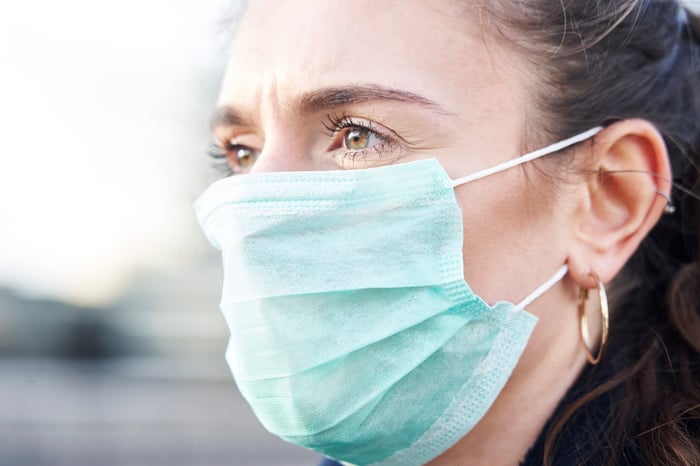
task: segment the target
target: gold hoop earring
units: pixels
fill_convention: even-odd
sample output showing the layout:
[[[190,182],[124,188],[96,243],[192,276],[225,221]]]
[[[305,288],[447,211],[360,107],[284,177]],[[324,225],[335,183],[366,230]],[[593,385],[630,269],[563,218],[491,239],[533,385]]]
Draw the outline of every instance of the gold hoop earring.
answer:
[[[608,302],[605,287],[596,273],[590,271],[590,276],[594,279],[598,292],[600,300],[602,329],[601,334],[601,339],[597,355],[594,357],[592,353],[593,348],[591,344],[585,309],[585,304],[588,298],[589,289],[581,288],[579,295],[578,309],[580,329],[580,334],[581,340],[587,360],[594,365],[599,362],[605,345],[607,341],[609,324]]]

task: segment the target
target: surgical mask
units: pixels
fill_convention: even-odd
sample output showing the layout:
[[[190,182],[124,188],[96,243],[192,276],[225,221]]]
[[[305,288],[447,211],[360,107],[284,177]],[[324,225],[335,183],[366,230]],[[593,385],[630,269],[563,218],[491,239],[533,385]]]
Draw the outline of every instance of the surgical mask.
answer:
[[[453,187],[487,176],[572,145],[595,134],[597,129],[458,180],[451,180],[435,158],[364,170],[260,173],[233,177],[216,182],[198,199],[195,210],[208,239],[223,252],[224,279],[221,308],[231,332],[226,357],[239,388],[264,426],[281,438],[353,465],[420,466],[448,449],[473,428],[494,402],[523,352],[537,319],[523,308],[562,278],[566,272],[565,266],[519,304],[500,302],[491,306],[473,292],[463,278],[463,220]]]

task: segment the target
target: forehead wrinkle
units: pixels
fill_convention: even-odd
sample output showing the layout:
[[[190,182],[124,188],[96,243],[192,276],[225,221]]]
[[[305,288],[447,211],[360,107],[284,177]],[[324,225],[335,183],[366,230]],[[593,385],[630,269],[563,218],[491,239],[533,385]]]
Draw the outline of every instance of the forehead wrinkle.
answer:
[[[210,121],[210,126],[214,131],[217,127],[236,126],[245,126],[252,127],[257,125],[258,118],[264,113],[265,108],[271,109],[273,114],[275,113],[275,108],[279,107],[277,85],[277,79],[273,76],[267,76],[266,79],[262,79],[256,84],[254,88],[245,93],[243,98],[233,99],[238,103],[223,103],[215,110]]]
[[[448,114],[448,112],[435,102],[427,98],[411,92],[377,85],[350,85],[324,88],[302,93],[295,107],[299,113],[303,115],[315,113],[325,109],[377,100],[414,104],[427,107],[439,113]]]

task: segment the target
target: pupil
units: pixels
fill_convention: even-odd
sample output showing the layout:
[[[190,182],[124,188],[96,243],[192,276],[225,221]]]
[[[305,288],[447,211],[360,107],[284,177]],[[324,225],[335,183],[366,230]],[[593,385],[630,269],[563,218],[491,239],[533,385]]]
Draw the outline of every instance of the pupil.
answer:
[[[246,167],[250,165],[253,161],[252,151],[249,149],[239,149],[237,153],[237,161],[241,167]]]
[[[360,128],[350,130],[345,137],[346,147],[349,149],[355,150],[359,150],[367,148],[369,140],[369,133],[366,129]]]

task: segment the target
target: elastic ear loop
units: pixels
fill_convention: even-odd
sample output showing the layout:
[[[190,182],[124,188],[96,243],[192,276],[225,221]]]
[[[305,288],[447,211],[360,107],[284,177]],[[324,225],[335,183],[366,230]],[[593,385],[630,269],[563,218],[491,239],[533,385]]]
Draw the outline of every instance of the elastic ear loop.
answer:
[[[508,169],[536,159],[543,156],[554,153],[588,139],[595,135],[605,128],[602,126],[597,126],[574,136],[529,153],[520,156],[497,165],[454,180],[450,180],[450,187],[454,187],[489,176]],[[547,291],[564,277],[568,271],[568,267],[564,265],[548,280],[537,288],[513,308],[513,313],[519,312]]]
[[[568,271],[568,265],[562,265],[553,276],[541,285],[520,302],[513,308],[513,313],[517,312],[522,310],[550,289],[564,277]]]
[[[455,187],[463,184],[483,178],[544,156],[561,150],[588,139],[601,131],[604,127],[598,126],[572,137],[520,156],[497,165],[451,181],[451,187]]]

